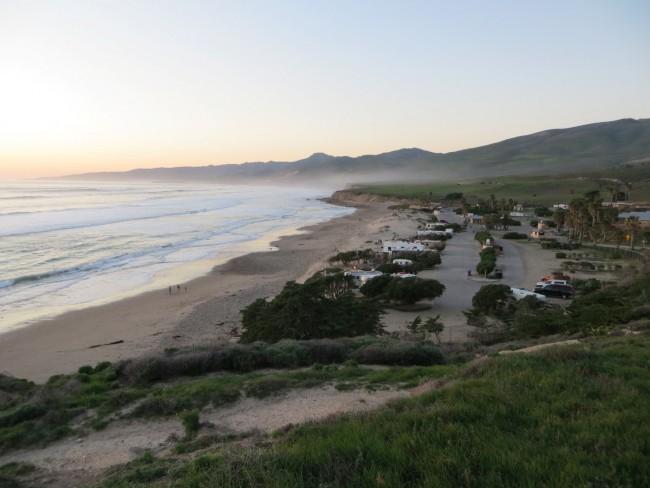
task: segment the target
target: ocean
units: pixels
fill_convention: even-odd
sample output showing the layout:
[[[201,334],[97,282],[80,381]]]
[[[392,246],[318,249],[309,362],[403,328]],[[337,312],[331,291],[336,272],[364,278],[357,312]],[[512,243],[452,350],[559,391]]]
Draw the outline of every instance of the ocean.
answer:
[[[0,332],[68,311],[109,302],[151,290],[165,288],[205,274],[215,265],[249,252],[270,249],[270,242],[280,236],[298,232],[299,228],[351,213],[352,209],[330,205],[318,200],[329,193],[313,189],[230,186],[203,184],[101,183],[49,181],[0,182]]]

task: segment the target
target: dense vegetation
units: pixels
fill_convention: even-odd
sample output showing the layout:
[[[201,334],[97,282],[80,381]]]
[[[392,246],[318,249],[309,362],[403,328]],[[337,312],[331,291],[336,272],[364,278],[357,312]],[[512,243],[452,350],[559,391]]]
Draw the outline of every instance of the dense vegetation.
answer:
[[[640,271],[637,276],[621,284],[604,287],[596,280],[589,280],[578,284],[578,290],[582,293],[566,307],[540,302],[531,297],[517,301],[512,296],[507,285],[486,285],[473,297],[473,308],[466,313],[469,323],[477,328],[474,335],[482,343],[494,343],[513,339],[536,337],[559,333],[571,334],[578,333],[589,335],[606,333],[614,327],[627,324],[631,327],[650,325],[650,308],[648,301],[650,294],[650,273]]]
[[[13,448],[44,444],[73,433],[79,434],[94,429],[101,429],[117,418],[167,416],[202,408],[208,405],[217,406],[233,402],[244,395],[259,397],[293,388],[311,387],[325,383],[354,381],[358,383],[390,381],[400,375],[374,376],[374,370],[363,368],[346,369],[335,365],[374,364],[392,366],[430,366],[444,363],[444,358],[439,349],[430,342],[397,340],[392,338],[359,337],[351,339],[308,341],[282,341],[275,344],[256,343],[249,345],[230,344],[144,357],[115,364],[101,363],[94,367],[83,366],[77,374],[53,376],[44,386],[0,375],[0,398],[5,399],[0,415],[0,453]],[[269,368],[297,368],[313,366],[312,370],[299,370],[266,374],[254,371]],[[184,376],[184,381],[168,383],[162,382]],[[204,376],[212,372],[222,372],[216,376]]]
[[[361,288],[361,293],[365,296],[371,298],[378,298],[387,302],[391,302],[410,305],[424,299],[433,299],[441,296],[445,289],[445,286],[436,280],[430,279],[424,279],[415,277],[409,278],[392,277],[388,275],[383,275],[372,279],[365,283]]]
[[[116,470],[104,487],[185,486],[199,487],[292,486],[298,487],[355,486],[455,487],[460,486],[502,487],[507,486],[646,486],[650,483],[649,447],[650,429],[650,369],[650,341],[648,336],[599,340],[576,346],[551,349],[532,355],[501,356],[467,368],[447,387],[416,398],[392,404],[371,415],[356,416],[352,415],[313,425],[302,426],[263,448],[206,452],[193,460],[144,458]]]
[[[397,252],[393,253],[393,259],[408,259],[412,261],[412,264],[406,266],[393,263],[386,263],[376,267],[377,270],[382,272],[391,274],[406,271],[414,273],[427,269],[432,269],[441,263],[441,258],[439,253],[434,251],[428,251],[424,252]]]
[[[359,336],[369,334],[377,334],[382,332],[380,321],[381,310],[376,302],[355,297],[352,293],[350,280],[341,273],[320,277],[302,284],[291,282],[287,283],[281,292],[271,300],[259,299],[242,310],[242,332],[241,341],[247,343],[258,341],[275,342],[282,339],[308,339]]]

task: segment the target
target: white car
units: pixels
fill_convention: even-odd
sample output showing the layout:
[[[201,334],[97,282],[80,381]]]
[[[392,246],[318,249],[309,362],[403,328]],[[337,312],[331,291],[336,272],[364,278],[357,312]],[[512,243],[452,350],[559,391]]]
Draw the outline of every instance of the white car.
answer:
[[[536,283],[536,287],[544,287],[548,285],[570,285],[570,284],[567,280],[563,280],[553,279],[554,280],[541,281]]]
[[[401,273],[395,273],[391,275],[392,277],[405,278],[415,278],[417,277],[416,274],[409,273],[403,272],[399,272]]]
[[[519,288],[511,287],[511,291],[514,297],[518,300],[524,299],[529,296],[531,296],[541,301],[545,301],[546,297],[544,295],[528,290],[524,288]]]

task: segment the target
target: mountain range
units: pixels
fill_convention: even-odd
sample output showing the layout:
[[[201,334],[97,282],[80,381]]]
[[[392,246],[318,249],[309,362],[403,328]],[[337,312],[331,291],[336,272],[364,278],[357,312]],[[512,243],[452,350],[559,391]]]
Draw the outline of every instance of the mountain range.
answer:
[[[73,179],[91,179],[167,181],[206,181],[226,183],[273,184],[305,183],[331,185],[388,181],[422,181],[428,179],[468,178],[488,176],[545,174],[601,170],[650,161],[650,119],[623,119],[614,121],[597,123],[562,129],[553,129],[513,138],[484,146],[447,153],[436,153],[416,148],[402,149],[381,154],[352,157],[315,153],[307,158],[292,162],[257,162],[189,167],[138,169],[122,172],[89,173],[65,177]]]

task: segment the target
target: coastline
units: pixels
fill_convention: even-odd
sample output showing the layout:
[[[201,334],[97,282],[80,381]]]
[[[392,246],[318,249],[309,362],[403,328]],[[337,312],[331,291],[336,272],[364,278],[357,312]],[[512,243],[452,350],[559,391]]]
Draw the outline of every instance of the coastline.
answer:
[[[380,238],[388,214],[387,203],[329,198],[329,203],[357,208],[353,213],[299,229],[300,233],[284,236],[270,244],[278,250],[254,252],[237,257],[216,266],[205,275],[182,284],[180,293],[169,295],[167,288],[150,291],[109,303],[68,312],[51,319],[42,320],[0,335],[0,372],[41,382],[56,374],[73,372],[82,365],[123,359],[169,348],[209,342],[233,340],[233,329],[239,326],[240,310],[258,298],[274,295],[290,280],[301,281],[323,267],[329,257],[340,249],[353,248]]]

